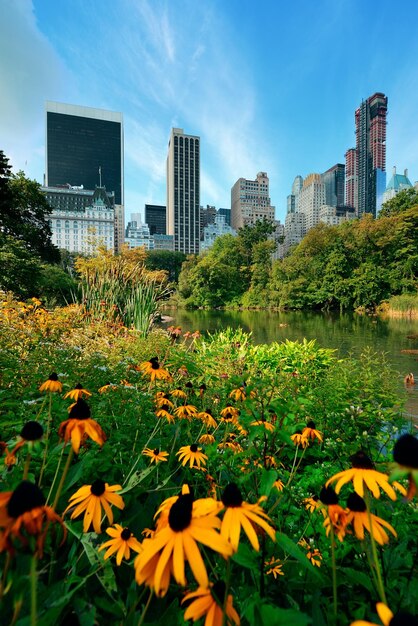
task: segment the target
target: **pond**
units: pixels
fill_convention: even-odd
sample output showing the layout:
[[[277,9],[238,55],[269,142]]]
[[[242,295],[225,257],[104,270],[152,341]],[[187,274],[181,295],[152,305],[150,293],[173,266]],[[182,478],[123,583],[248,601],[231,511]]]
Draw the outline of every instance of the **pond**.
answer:
[[[166,325],[179,325],[184,332],[198,330],[203,333],[208,332],[213,333],[227,327],[236,328],[240,327],[247,332],[251,332],[254,343],[270,343],[274,341],[316,339],[318,346],[337,349],[337,356],[343,357],[351,354],[356,357],[367,347],[380,354],[384,353],[388,362],[390,363],[399,382],[399,395],[406,400],[405,414],[418,422],[418,319],[383,319],[346,313],[280,312],[256,311],[234,311],[167,309],[163,313],[172,318]],[[410,372],[414,374],[416,382],[414,386],[404,387],[404,376]]]

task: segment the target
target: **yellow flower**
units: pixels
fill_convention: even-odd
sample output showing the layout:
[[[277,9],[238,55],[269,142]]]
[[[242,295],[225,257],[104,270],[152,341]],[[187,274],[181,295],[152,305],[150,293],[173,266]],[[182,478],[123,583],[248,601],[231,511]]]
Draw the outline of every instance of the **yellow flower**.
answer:
[[[210,409],[205,409],[204,411],[200,412],[196,415],[197,418],[202,420],[206,427],[207,428],[213,428],[213,429],[217,427],[217,423],[215,419],[213,418],[212,413]]]
[[[279,479],[278,479],[273,483],[273,487],[275,487],[279,492],[283,491],[284,487],[284,483]]]
[[[166,419],[168,423],[173,423],[175,420],[174,416],[168,411],[169,406],[165,404],[160,408],[156,411],[156,417]]]
[[[225,509],[222,521],[221,530],[221,535],[230,542],[235,553],[238,549],[241,528],[243,529],[254,549],[259,551],[259,543],[256,532],[255,527],[260,526],[275,542],[275,532],[272,526],[268,525],[269,517],[258,504],[251,504],[244,502],[240,491],[235,483],[230,483],[225,489],[222,495],[221,499]]]
[[[240,388],[235,389],[230,392],[229,397],[236,401],[244,401],[246,398],[246,394],[244,386],[238,387]]]
[[[189,461],[189,467],[191,468],[195,466],[199,468],[206,465],[206,461],[208,457],[201,450],[201,448],[198,448],[197,444],[193,444],[189,446],[182,446],[176,454],[179,456],[179,460],[184,467]]]
[[[387,533],[384,529],[385,528],[397,538],[396,531],[389,523],[375,515],[368,512],[365,501],[356,493],[351,493],[347,501],[348,512],[347,519],[347,524],[353,524],[354,532],[358,539],[363,540],[365,535],[365,529],[372,535],[375,541],[381,545],[389,542],[389,537]]]
[[[321,488],[320,497],[321,502],[327,510],[327,516],[323,524],[326,529],[327,536],[331,532],[331,528],[340,541],[342,541],[346,533],[346,528],[348,521],[347,515],[348,511],[342,508],[338,503],[338,497],[336,493],[330,486]]]
[[[168,452],[162,451],[161,451],[157,448],[155,449],[145,448],[142,454],[151,458],[151,463],[153,463],[153,461],[156,465],[158,462],[167,461],[167,457],[169,456]]]
[[[197,415],[197,409],[195,406],[191,405],[185,405],[187,404],[179,406],[175,409],[174,413],[178,418],[185,419],[189,419],[189,420],[193,417]]]
[[[174,407],[174,405],[168,397],[166,393],[161,391],[160,391],[156,393],[155,403],[158,408],[165,406],[167,410]]]
[[[142,363],[138,366],[135,367],[136,370],[141,371],[145,375],[149,376],[151,381],[158,380],[171,380],[171,376],[167,370],[161,366],[159,362],[158,357],[154,357],[147,361]]]
[[[270,432],[274,432],[275,428],[274,425],[264,419],[259,419],[261,420],[254,421],[250,423],[250,426],[261,426],[266,430]]]
[[[59,392],[59,394],[62,390],[62,384],[58,379],[58,377],[56,373],[51,373],[48,379],[48,380],[41,384],[40,388],[39,386],[39,391]]]
[[[321,443],[323,440],[322,434],[320,431],[316,430],[315,424],[313,421],[309,421],[307,425],[302,431],[302,435],[308,439],[314,440],[316,437]]]
[[[69,398],[74,400],[75,401],[76,401],[84,396],[88,397],[92,395],[88,390],[84,389],[80,383],[78,383],[73,390],[71,390],[65,394],[63,398],[65,399]]]
[[[324,510],[321,506],[321,504],[318,500],[317,496],[313,497],[309,497],[304,499],[303,502],[306,509],[311,513],[312,513],[319,508],[322,508],[322,512]]]
[[[239,410],[235,407],[228,405],[228,406],[221,410],[220,414],[222,419],[220,420],[226,422],[237,421],[239,416]]]
[[[106,436],[102,429],[96,421],[90,418],[90,409],[84,400],[80,398],[71,407],[69,415],[69,419],[62,422],[59,427],[58,432],[59,437],[63,438],[66,444],[71,439],[72,446],[75,453],[78,454],[81,442],[88,436],[99,445],[102,446],[106,440]]]
[[[51,507],[45,505],[45,499],[39,487],[28,481],[24,480],[13,491],[0,493],[0,529],[2,527],[0,552],[5,549],[13,553],[12,539],[18,539],[22,545],[27,546],[29,542],[25,535],[36,537],[36,547],[38,556],[42,557],[46,535],[52,523],[58,523],[63,531],[63,543],[66,539],[67,530],[61,517],[57,515]]]
[[[389,478],[386,474],[376,471],[372,462],[364,452],[360,451],[351,457],[352,468],[338,473],[331,478],[326,482],[326,486],[333,482],[337,481],[335,488],[337,495],[340,491],[342,486],[352,480],[355,491],[362,497],[364,496],[364,483],[377,499],[380,497],[380,492],[379,487],[385,491],[392,500],[396,500],[396,492],[389,483]]]
[[[98,392],[102,394],[106,392],[110,389],[116,389],[116,385],[109,383],[107,383],[98,389]]]
[[[183,399],[187,398],[187,394],[181,389],[177,389],[179,388],[173,390],[169,393],[174,397],[175,397]]]
[[[321,566],[322,556],[318,549],[314,548],[314,550],[310,545],[305,539],[301,539],[298,543],[302,547],[307,550],[306,556],[310,561],[312,565],[319,567]]]
[[[84,512],[83,528],[83,532],[87,532],[92,524],[96,534],[101,534],[101,528],[102,506],[111,526],[113,523],[113,513],[110,504],[115,505],[118,509],[123,509],[125,505],[121,496],[115,492],[119,491],[123,488],[119,485],[111,486],[99,479],[89,485],[85,485],[69,498],[69,504],[64,513],[75,507],[71,515],[71,519],[74,519]]]
[[[205,445],[209,445],[214,443],[215,441],[215,439],[213,435],[206,433],[207,434],[203,434],[199,439],[199,443]]]
[[[182,601],[182,603],[192,601],[187,608],[184,614],[184,621],[192,620],[196,621],[206,615],[204,626],[232,626],[232,624],[239,625],[240,619],[233,606],[233,600],[232,595],[228,595],[225,602],[226,587],[224,581],[218,581],[208,587],[200,587],[195,591],[187,594]],[[224,622],[223,613],[224,604],[225,606],[226,619]]]
[[[379,617],[383,625],[384,626],[389,626],[394,616],[391,610],[384,604],[384,603],[380,602],[376,604],[376,609]],[[351,626],[378,626],[380,625],[363,620],[357,620],[351,623]],[[404,622],[399,621],[399,626]],[[406,620],[404,623],[407,624]],[[414,622],[409,622],[412,624]]]
[[[168,590],[171,573],[178,584],[183,586],[187,585],[185,573],[185,564],[187,560],[194,576],[200,586],[207,588],[209,584],[206,568],[197,543],[198,542],[221,554],[226,558],[232,554],[231,546],[216,532],[220,525],[220,519],[214,514],[198,516],[193,515],[193,497],[187,493],[179,496],[171,506],[168,515],[168,524],[157,530],[151,539],[145,539],[142,545],[143,551],[135,558],[135,577],[138,584],[146,584],[154,588],[155,592],[158,596],[164,596]]]
[[[107,550],[104,555],[105,560],[116,553],[116,562],[119,567],[123,558],[128,559],[130,558],[130,551],[131,549],[139,554],[142,548],[140,543],[133,535],[129,528],[124,528],[118,524],[114,524],[113,527],[106,528],[106,532],[112,539],[105,542],[99,547],[99,551],[103,550],[107,548]]]
[[[284,572],[282,570],[282,565],[280,559],[277,559],[273,556],[270,560],[265,562],[264,565],[268,568],[266,572],[266,575],[272,575],[277,580],[278,576],[283,576]]]
[[[302,448],[306,448],[309,444],[309,440],[299,431],[295,433],[290,437],[296,446],[302,446]]]

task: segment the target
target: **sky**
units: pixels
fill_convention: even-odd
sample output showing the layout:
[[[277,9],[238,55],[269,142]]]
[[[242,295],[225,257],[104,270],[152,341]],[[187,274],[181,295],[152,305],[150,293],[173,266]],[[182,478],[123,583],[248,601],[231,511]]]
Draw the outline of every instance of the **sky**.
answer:
[[[407,167],[412,184],[418,179],[418,3],[414,0],[404,0],[399,7],[391,0],[207,0],[0,0],[0,144],[15,172],[21,169],[42,184],[45,167],[45,102],[49,100],[122,112],[124,120],[125,214],[144,211],[145,203],[166,204],[166,155],[172,126],[201,137],[201,203],[230,208],[230,189],[239,177],[255,179],[257,172],[266,171],[270,180],[270,194],[278,220],[285,221],[286,201],[295,176],[324,171],[336,163],[343,163],[346,150],[355,145],[354,113],[360,102],[379,90],[388,96],[387,181],[395,164],[399,174]]]

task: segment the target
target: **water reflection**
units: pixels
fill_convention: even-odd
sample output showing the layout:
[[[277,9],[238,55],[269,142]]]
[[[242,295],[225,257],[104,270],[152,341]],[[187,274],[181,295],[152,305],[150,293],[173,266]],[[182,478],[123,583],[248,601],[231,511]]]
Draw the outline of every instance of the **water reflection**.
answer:
[[[418,417],[418,353],[401,352],[405,350],[418,350],[418,320],[373,318],[347,313],[341,313],[285,312],[245,311],[170,310],[165,313],[174,318],[173,324],[181,326],[183,332],[198,330],[212,333],[227,327],[235,328],[240,327],[247,332],[251,332],[254,343],[270,343],[275,341],[313,339],[322,347],[335,348],[338,356],[344,357],[350,354],[357,356],[368,346],[378,353],[385,353],[387,359],[398,374],[400,394],[407,397],[406,411]],[[415,386],[405,389],[403,383],[404,375],[413,371],[416,381]]]

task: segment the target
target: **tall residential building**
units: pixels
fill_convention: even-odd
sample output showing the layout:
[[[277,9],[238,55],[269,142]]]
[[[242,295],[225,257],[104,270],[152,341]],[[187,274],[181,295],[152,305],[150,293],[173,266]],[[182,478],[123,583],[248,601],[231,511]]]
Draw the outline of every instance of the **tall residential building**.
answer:
[[[345,157],[346,161],[345,174],[345,204],[354,208],[357,213],[358,207],[358,174],[357,151],[354,147],[347,150]]]
[[[115,196],[113,192],[108,193],[104,187],[97,187],[94,191],[68,185],[60,187],[41,187],[52,210],[49,219],[52,234],[52,241],[57,247],[73,252],[88,254],[96,252],[97,244],[103,244],[107,249],[114,250]]]
[[[192,135],[185,135],[183,129],[172,128],[168,146],[167,167],[167,234],[174,236],[174,250],[189,254],[199,254],[200,225],[200,137]]]
[[[326,196],[325,184],[322,180],[321,174],[317,174],[313,173],[306,177],[304,181],[299,200],[300,202],[299,212],[305,214],[305,222],[306,232],[315,226],[319,223],[319,213],[321,206],[326,204],[325,200]]]
[[[287,196],[287,213],[294,213],[299,211],[299,198],[300,192],[303,186],[303,177],[297,174],[292,185],[292,189],[291,194]]]
[[[408,170],[406,169],[404,170],[404,174],[396,174],[396,166],[394,166],[392,172],[392,176],[386,188],[385,192],[383,196],[383,203],[393,198],[401,191],[412,187],[412,183],[410,181],[408,177]]]
[[[225,218],[225,223],[231,226],[231,209],[229,208],[219,208],[218,210],[218,214],[223,215]]]
[[[335,207],[344,205],[345,168],[345,164],[336,164],[321,175],[322,182],[325,184],[325,203],[326,205]]]
[[[273,221],[275,214],[275,207],[271,205],[269,194],[269,179],[266,172],[259,172],[255,180],[250,180],[242,178],[238,179],[231,190],[231,226],[236,231],[245,225],[249,225],[254,224],[258,221],[265,219]]]
[[[354,149],[350,149],[345,156],[351,159],[355,158],[355,166],[350,168],[350,177],[357,175],[357,188],[353,206],[355,206],[359,217],[366,213],[370,213],[376,216],[381,207],[383,196],[386,186],[386,136],[387,98],[383,93],[377,92],[361,103],[360,107],[355,112],[356,142],[355,155],[353,155]],[[346,203],[351,205],[351,197],[352,191],[348,189],[346,184]]]
[[[46,150],[45,187],[53,187],[67,184],[94,190],[96,186],[103,187],[115,194],[115,248],[119,249],[124,240],[124,171],[123,148],[123,118],[121,113],[81,106],[51,102],[47,101],[46,106]]]
[[[158,234],[165,235],[167,231],[166,220],[167,222],[166,213],[167,215],[166,206],[161,205],[157,205],[145,204],[145,222],[149,227],[151,236],[152,235]]]
[[[200,208],[200,241],[202,242],[204,238],[204,228],[210,225],[214,225],[216,220],[217,212],[216,207],[211,205],[206,205],[205,209],[202,205]],[[201,245],[199,249],[202,249]]]

